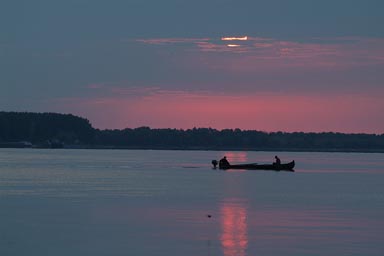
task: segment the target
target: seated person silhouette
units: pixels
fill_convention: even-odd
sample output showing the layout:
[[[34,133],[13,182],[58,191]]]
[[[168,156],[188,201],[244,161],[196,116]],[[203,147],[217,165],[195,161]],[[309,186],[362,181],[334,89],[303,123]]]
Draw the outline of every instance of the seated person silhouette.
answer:
[[[278,167],[279,166],[281,165],[281,161],[278,156],[275,156],[275,162],[273,164]]]
[[[228,169],[230,166],[230,164],[226,158],[226,156],[224,156],[219,162],[219,168],[222,169]]]

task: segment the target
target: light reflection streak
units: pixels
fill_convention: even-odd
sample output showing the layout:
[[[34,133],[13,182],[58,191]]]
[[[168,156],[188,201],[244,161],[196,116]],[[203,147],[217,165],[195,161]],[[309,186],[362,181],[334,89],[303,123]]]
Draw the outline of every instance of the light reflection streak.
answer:
[[[244,162],[242,163],[247,162],[248,158],[247,156],[247,152],[241,151],[237,152],[225,152],[224,154],[227,158],[229,162],[235,162],[233,163]]]
[[[245,256],[248,245],[247,217],[246,208],[242,202],[236,199],[226,199],[221,206],[221,223],[222,231],[220,235],[220,239],[224,255],[227,256]]]

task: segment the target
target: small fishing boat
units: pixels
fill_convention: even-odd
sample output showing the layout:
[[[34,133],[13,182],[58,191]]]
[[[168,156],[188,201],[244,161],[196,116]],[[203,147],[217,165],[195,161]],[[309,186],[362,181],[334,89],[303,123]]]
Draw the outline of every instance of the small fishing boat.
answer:
[[[281,164],[259,164],[255,163],[249,164],[231,164],[228,166],[221,166],[220,170],[221,169],[225,170],[230,169],[235,169],[254,170],[264,170],[283,171],[289,171],[294,172],[295,162],[296,161],[290,161],[292,162]]]

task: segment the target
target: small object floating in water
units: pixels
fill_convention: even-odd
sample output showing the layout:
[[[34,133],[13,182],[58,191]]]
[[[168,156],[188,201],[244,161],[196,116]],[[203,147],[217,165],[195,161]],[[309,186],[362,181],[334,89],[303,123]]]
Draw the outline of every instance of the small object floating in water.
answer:
[[[209,214],[208,213],[207,217],[210,218],[213,216]]]

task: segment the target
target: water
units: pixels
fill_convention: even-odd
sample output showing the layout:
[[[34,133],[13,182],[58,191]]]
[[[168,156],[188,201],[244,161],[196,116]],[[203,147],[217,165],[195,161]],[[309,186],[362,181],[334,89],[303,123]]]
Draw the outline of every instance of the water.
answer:
[[[384,219],[384,154],[277,152],[284,163],[294,159],[297,164],[296,173],[263,171],[225,171],[213,170],[210,165],[211,159],[218,159],[224,155],[233,163],[249,162],[268,163],[273,161],[274,153],[268,152],[169,151],[133,150],[60,150],[0,149],[0,255],[67,255],[168,255],[218,255],[231,256],[266,255],[384,255]]]

